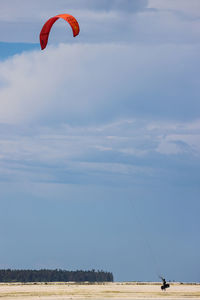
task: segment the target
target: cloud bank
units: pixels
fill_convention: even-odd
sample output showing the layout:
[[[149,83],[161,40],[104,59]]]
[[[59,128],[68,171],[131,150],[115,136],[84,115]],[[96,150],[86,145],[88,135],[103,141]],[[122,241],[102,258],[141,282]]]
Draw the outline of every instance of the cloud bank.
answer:
[[[177,15],[178,2],[170,6],[156,1],[122,1],[113,1],[68,1],[68,7],[79,14],[82,30],[79,43],[57,44],[56,37],[60,41],[66,33],[66,26],[59,25],[50,40],[58,46],[49,45],[45,51],[24,52],[0,63],[0,99],[1,149],[0,154],[2,173],[2,180],[28,178],[32,181],[37,180],[55,182],[86,182],[101,183],[118,181],[130,184],[140,181],[157,180],[157,178],[174,178],[172,174],[179,174],[179,167],[184,160],[190,161],[189,166],[184,162],[183,168],[193,170],[191,178],[195,177],[199,152],[199,87],[198,76],[199,64],[197,59],[200,47],[196,39],[198,31],[198,22],[197,13],[184,2]],[[12,28],[15,21],[30,30],[31,26],[39,26],[42,19],[55,10],[55,2],[35,2],[31,3],[30,16],[26,17],[27,1],[16,2],[11,8],[9,0],[1,8],[0,20]],[[65,7],[66,1],[60,1],[56,4],[58,10]],[[124,42],[129,35],[129,42]],[[94,42],[97,35],[98,42]],[[29,32],[25,30],[24,36]]]
[[[190,120],[198,118],[199,105],[198,96],[199,86],[196,73],[192,70],[198,66],[196,59],[199,52],[199,47],[177,46],[149,46],[147,50],[146,46],[121,45],[85,45],[61,45],[57,47],[50,47],[44,52],[36,51],[15,56],[7,61],[0,63],[0,96],[1,100],[0,107],[0,123],[38,122],[42,124],[47,123],[56,123],[83,124],[101,122],[118,118],[141,117],[146,118]]]
[[[199,105],[197,96],[199,87],[195,73],[191,71],[196,67],[197,48],[185,46],[174,47],[152,46],[147,48],[143,46],[105,44],[99,45],[89,44],[66,45],[62,44],[57,47],[49,47],[46,52],[35,51],[14,56],[0,64],[0,99],[0,120],[2,131],[0,139],[1,180],[26,180],[43,182],[108,184],[123,184],[130,185],[150,182],[156,185],[157,179],[161,181],[180,176],[180,180],[193,182],[199,167],[198,163],[200,152],[199,124],[198,117]]]

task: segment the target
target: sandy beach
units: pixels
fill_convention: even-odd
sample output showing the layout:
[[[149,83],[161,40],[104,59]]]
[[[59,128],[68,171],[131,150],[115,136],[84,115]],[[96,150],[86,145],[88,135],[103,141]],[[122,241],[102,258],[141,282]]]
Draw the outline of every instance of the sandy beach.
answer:
[[[34,283],[26,284],[14,283],[0,284],[0,298],[8,300],[17,299],[23,300],[28,299],[35,299],[48,300],[55,299],[55,300],[68,299],[117,299],[123,300],[124,299],[200,299],[200,284],[190,284],[172,283],[170,289],[164,292],[160,288],[160,283],[123,282],[123,283],[117,282],[113,283],[107,283],[93,284],[85,283],[81,284],[73,283]]]

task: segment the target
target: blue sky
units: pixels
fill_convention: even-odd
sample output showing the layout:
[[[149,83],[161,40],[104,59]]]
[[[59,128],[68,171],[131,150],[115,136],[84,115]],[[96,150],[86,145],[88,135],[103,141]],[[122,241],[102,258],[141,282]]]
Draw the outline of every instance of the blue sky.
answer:
[[[200,273],[199,209],[200,177],[200,106],[199,102],[200,0],[108,0],[34,0],[8,0],[0,3],[0,199],[1,203],[0,220],[1,243],[0,268],[32,268],[103,269],[113,272],[115,280],[157,280],[161,274],[170,280],[185,281],[199,281]],[[48,46],[44,51],[40,50],[39,35],[42,25],[49,17],[64,12],[73,14],[80,23],[81,33],[74,40],[70,29],[65,22],[57,21],[51,33]]]

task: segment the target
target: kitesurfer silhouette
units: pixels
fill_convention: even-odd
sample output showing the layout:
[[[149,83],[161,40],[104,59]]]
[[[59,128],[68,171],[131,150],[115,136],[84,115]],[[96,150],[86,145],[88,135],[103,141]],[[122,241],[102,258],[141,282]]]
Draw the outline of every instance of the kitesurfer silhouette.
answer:
[[[171,286],[166,282],[165,278],[164,278],[160,276],[161,280],[163,281],[163,285],[161,286],[161,290],[165,290]]]

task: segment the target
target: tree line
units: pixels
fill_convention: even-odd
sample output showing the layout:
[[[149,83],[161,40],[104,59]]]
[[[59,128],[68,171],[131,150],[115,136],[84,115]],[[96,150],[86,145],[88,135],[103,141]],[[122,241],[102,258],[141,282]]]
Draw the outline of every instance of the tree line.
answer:
[[[38,270],[17,270],[5,269],[0,271],[0,282],[86,282],[84,281],[91,282],[113,282],[113,275],[111,272],[97,271],[94,270],[88,271],[79,270],[75,271],[70,271],[57,269],[53,270],[44,269]]]

